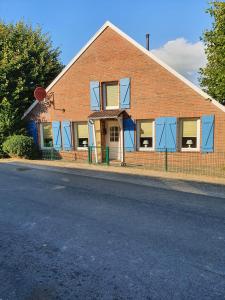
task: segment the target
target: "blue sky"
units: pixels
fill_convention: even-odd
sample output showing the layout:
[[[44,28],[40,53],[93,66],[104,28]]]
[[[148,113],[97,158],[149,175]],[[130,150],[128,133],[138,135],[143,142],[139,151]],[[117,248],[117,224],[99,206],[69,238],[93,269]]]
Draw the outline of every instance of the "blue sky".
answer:
[[[211,21],[205,11],[208,6],[208,1],[204,0],[115,0],[108,1],[94,0],[84,0],[82,1],[70,0],[0,0],[0,18],[7,22],[20,20],[21,18],[34,25],[39,23],[42,27],[44,32],[49,32],[55,46],[59,46],[62,51],[61,60],[66,65],[80,49],[89,39],[103,24],[107,20],[109,20],[141,44],[145,45],[145,33],[150,32],[150,45],[151,49],[155,49],[155,54],[163,59],[182,73],[182,66],[177,67],[178,60],[174,63],[177,56],[187,53],[182,47],[188,46],[188,55],[191,56],[193,52],[198,53],[201,45],[197,44],[202,33],[205,29],[210,27]],[[191,79],[197,80],[190,70],[183,74]],[[177,44],[181,49],[176,53],[176,57],[171,58],[171,53],[178,49]],[[200,60],[198,55],[191,59]],[[185,57],[180,57],[181,62]]]

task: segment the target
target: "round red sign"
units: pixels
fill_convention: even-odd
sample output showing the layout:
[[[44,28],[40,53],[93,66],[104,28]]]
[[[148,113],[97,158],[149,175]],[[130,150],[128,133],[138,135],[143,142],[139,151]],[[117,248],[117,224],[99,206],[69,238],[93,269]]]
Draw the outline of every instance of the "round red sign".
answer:
[[[37,87],[34,92],[34,96],[37,101],[42,101],[46,98],[47,94],[45,89],[42,87]]]

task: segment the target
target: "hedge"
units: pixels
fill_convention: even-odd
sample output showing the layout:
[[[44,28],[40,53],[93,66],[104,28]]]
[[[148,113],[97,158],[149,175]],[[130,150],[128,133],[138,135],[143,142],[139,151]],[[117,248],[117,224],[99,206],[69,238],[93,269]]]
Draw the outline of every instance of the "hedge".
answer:
[[[8,137],[4,143],[2,148],[4,153],[5,153],[10,157],[24,158],[29,159],[33,159],[38,157],[38,150],[34,142],[32,137],[30,137],[22,135],[15,135]]]

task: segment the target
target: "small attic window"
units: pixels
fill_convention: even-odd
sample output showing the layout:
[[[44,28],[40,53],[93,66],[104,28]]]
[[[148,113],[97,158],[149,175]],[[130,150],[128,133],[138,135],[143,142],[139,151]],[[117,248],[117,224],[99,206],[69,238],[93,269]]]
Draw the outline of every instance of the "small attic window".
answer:
[[[118,109],[119,107],[119,86],[118,81],[112,81],[114,82],[109,82],[103,83],[103,101],[105,109]]]

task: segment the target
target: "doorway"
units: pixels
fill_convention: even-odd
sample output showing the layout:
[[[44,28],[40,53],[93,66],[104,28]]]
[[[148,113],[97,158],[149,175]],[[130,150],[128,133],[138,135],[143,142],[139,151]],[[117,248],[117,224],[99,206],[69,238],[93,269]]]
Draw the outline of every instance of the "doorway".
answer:
[[[120,129],[118,121],[107,121],[107,129],[106,144],[109,148],[109,156],[110,160],[120,160]]]

